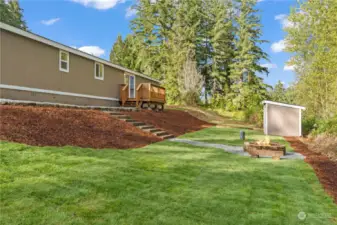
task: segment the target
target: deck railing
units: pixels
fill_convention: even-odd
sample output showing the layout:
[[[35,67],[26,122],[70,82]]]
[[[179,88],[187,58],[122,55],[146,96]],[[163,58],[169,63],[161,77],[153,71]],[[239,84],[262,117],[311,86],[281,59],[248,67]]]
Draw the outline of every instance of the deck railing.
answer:
[[[166,100],[165,97],[165,88],[152,84],[150,84],[149,93],[150,91],[150,101],[155,101],[164,102],[164,104]]]
[[[141,102],[147,102],[160,103],[164,104],[166,101],[165,92],[165,88],[159,86],[154,84],[148,83],[142,83],[137,86],[135,95],[136,94],[135,98],[129,98],[129,85],[125,84],[121,84],[120,87],[120,100],[123,107],[125,103],[129,101],[132,102],[136,102],[136,106],[139,107]]]
[[[129,91],[128,84],[121,84],[120,87],[120,97],[121,105],[124,106],[124,105],[127,100],[129,96]]]

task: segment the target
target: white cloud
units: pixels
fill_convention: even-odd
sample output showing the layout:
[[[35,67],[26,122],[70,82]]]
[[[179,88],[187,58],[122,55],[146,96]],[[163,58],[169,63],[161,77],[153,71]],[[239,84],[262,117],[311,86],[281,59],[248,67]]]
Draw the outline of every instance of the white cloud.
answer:
[[[47,26],[48,26],[52,25],[60,20],[60,18],[51,18],[53,19],[46,20],[42,20],[41,23]]]
[[[277,68],[277,65],[275,64],[269,63],[265,63],[267,64],[261,64],[261,66],[269,69],[273,69]]]
[[[100,10],[104,10],[112,8],[119,3],[123,3],[126,1],[124,0],[70,0],[72,1],[83,5],[87,7],[90,7],[95,8]]]
[[[287,63],[284,67],[284,71],[294,71],[295,70],[295,66],[293,65],[287,65]]]
[[[280,22],[283,28],[292,27],[294,27],[294,23],[289,21],[288,18],[289,17],[285,14],[280,14],[275,16],[275,20],[281,21]]]
[[[280,40],[280,41],[272,43],[271,48],[273,52],[278,53],[276,52],[281,52],[285,49],[286,45],[286,44],[285,40]]]
[[[132,8],[133,7],[129,7],[126,9],[126,13],[125,17],[128,18],[134,16],[137,12],[137,10]]]
[[[105,54],[105,50],[100,48],[101,47],[95,46],[83,46],[77,49],[79,50],[95,56],[99,57]],[[77,47],[73,46],[71,47],[75,48]]]

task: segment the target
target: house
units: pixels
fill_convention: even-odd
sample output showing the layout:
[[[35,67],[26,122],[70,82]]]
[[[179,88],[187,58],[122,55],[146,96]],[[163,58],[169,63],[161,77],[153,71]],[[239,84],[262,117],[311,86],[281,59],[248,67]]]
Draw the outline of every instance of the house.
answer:
[[[0,98],[4,99],[41,102],[69,104],[92,106],[117,106],[129,103],[134,106],[148,105],[162,107],[165,102],[165,89],[161,87],[159,81],[143,74],[136,72],[68,46],[64,45],[32,33],[8,25],[0,22]]]
[[[299,106],[270,101],[263,101],[264,107],[264,133],[267,135],[293,136],[302,136],[302,110],[305,110],[305,107]]]

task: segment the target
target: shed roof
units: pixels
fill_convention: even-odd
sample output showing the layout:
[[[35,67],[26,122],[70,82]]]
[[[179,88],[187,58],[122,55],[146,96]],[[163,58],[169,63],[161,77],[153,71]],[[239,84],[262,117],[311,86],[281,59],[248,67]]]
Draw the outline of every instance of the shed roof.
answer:
[[[306,109],[305,107],[301,106],[288,104],[276,102],[265,100],[261,102],[263,103],[261,104],[270,104],[282,106],[286,107],[295,108],[296,108],[304,110]]]
[[[114,64],[108,61],[98,57],[89,54],[71,47],[62,44],[30,32],[26,31],[20,29],[1,22],[0,23],[0,28],[16,34],[25,37],[53,47],[63,50],[82,57],[98,62],[111,67],[116,68],[128,73],[142,77],[160,83],[160,81],[143,74],[123,67],[119,65]]]

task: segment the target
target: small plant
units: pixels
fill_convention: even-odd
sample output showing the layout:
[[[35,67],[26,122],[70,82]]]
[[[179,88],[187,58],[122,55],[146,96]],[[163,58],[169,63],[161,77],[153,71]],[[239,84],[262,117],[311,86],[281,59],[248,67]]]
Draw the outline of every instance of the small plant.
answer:
[[[270,137],[269,136],[265,136],[264,139],[260,140],[256,142],[258,145],[265,146],[270,146],[271,145],[270,142],[271,144]]]

